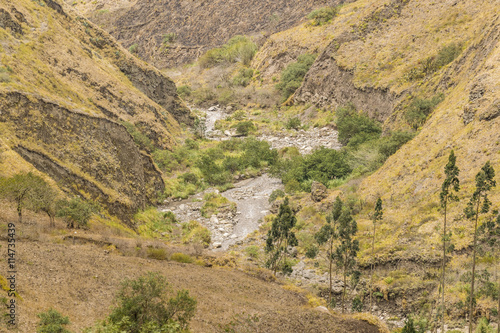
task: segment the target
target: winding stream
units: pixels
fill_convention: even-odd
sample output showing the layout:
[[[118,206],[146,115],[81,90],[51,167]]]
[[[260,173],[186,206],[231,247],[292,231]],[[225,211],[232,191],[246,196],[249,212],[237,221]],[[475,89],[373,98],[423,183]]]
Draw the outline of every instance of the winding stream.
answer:
[[[273,178],[266,174],[258,177],[241,181],[235,184],[233,188],[220,194],[237,205],[236,214],[230,213],[219,213],[208,218],[201,216],[201,208],[203,204],[203,197],[206,193],[218,191],[212,188],[184,200],[171,202],[159,207],[159,211],[172,211],[180,222],[198,221],[212,232],[212,248],[226,250],[232,245],[241,243],[248,235],[257,230],[261,221],[269,212],[270,206],[268,199],[271,193],[277,189],[284,189],[280,179]],[[294,133],[279,133],[262,135],[257,138],[269,142],[273,148],[281,148],[289,146],[296,146],[301,153],[309,153],[315,148],[321,146],[334,149],[340,149],[336,131],[329,127],[315,128],[307,131],[301,130]],[[229,115],[217,106],[205,110],[206,137],[215,140],[226,140],[231,137],[231,133],[214,130],[217,119],[223,119]]]

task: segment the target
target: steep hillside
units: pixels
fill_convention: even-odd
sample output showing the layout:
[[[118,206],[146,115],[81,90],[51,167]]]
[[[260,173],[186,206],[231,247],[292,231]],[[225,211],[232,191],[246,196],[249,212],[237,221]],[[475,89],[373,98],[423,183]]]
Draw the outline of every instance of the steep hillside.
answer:
[[[222,0],[212,1],[154,1],[140,0],[133,2],[116,2],[107,0],[74,2],[66,0],[68,4],[72,4],[94,22],[108,31],[127,48],[135,44],[135,50],[140,57],[160,68],[171,67],[194,61],[208,49],[220,46],[235,35],[250,35],[264,41],[270,34],[287,29],[304,20],[305,16],[314,8],[340,2],[331,0],[297,1],[252,1],[242,0],[226,1]]]
[[[480,7],[473,1],[421,2],[395,1],[360,1],[344,6],[333,23],[334,32],[330,43],[318,57],[295,96],[295,101],[313,103],[321,107],[330,108],[352,102],[357,108],[384,122],[387,128],[410,129],[406,115],[410,103],[416,99],[425,99],[442,94],[444,99],[429,117],[415,138],[387,161],[383,167],[361,183],[361,195],[371,203],[379,194],[387,203],[389,219],[398,225],[397,233],[393,228],[390,236],[395,241],[386,243],[393,247],[408,248],[397,244],[409,242],[404,236],[408,230],[403,225],[420,223],[427,215],[431,217],[426,228],[433,237],[419,238],[424,252],[431,250],[440,242],[430,225],[438,227],[440,218],[437,210],[438,196],[448,153],[453,149],[457,155],[463,186],[463,202],[457,205],[457,212],[465,206],[465,198],[470,195],[475,174],[488,159],[496,169],[500,164],[497,152],[500,148],[496,139],[500,110],[498,105],[499,91],[497,82],[500,73],[498,48],[499,34],[498,1],[484,1]],[[446,63],[435,65],[446,51],[454,48],[455,53]],[[495,190],[493,197],[498,207],[499,191]],[[463,216],[457,214],[457,223],[463,223]],[[467,246],[469,242],[456,240],[462,246]],[[432,211],[425,208],[434,205]]]
[[[113,214],[121,217],[126,221],[135,210],[155,201],[158,193],[164,189],[164,183],[152,160],[134,140],[129,132],[134,131],[147,137],[155,147],[172,148],[176,143],[175,135],[180,131],[178,122],[192,123],[192,119],[188,110],[177,96],[174,83],[154,68],[138,60],[117,44],[112,37],[85,19],[77,16],[52,0],[43,2],[23,1],[12,2],[3,0],[0,4],[0,36],[1,44],[0,85],[0,137],[2,144],[2,157],[0,161],[0,174],[4,176],[28,167],[14,168],[28,162],[35,168],[51,177],[67,192],[98,200]]]

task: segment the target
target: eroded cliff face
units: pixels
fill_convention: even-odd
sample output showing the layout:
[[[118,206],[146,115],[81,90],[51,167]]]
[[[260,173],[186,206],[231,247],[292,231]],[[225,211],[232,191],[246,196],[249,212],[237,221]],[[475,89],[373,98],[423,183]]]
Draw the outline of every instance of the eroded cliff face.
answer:
[[[318,107],[327,108],[334,108],[351,103],[359,110],[366,112],[369,116],[379,121],[383,122],[393,113],[395,96],[386,89],[367,87],[360,88],[355,86],[353,73],[338,66],[335,60],[331,55],[334,51],[338,44],[334,41],[323,51],[311,68],[307,75],[301,87],[296,91],[294,99],[296,103],[312,103]]]
[[[264,41],[270,34],[287,29],[301,22],[312,9],[332,4],[336,4],[340,1],[321,0],[305,1],[290,1],[286,0],[272,1],[263,0],[255,1],[240,0],[190,1],[154,1],[140,0],[133,2],[123,2],[117,3],[109,0],[90,1],[85,0],[75,6],[94,22],[102,26],[126,47],[137,44],[136,51],[142,58],[160,68],[172,67],[194,61],[207,50],[222,45],[235,35],[249,35]],[[175,41],[165,42],[164,35],[175,34]]]
[[[0,175],[12,173],[9,164],[17,164],[16,158],[22,158],[35,168],[53,178],[64,191],[101,202],[111,213],[128,222],[137,209],[156,202],[158,194],[164,190],[164,183],[159,172],[145,149],[152,149],[137,144],[129,132],[131,128],[148,138],[156,148],[169,149],[176,145],[176,136],[180,130],[178,122],[192,123],[193,118],[188,109],[178,97],[174,83],[155,68],[133,57],[105,32],[85,19],[77,16],[62,4],[51,0],[45,2],[21,1],[14,3],[2,0],[0,4],[0,31],[3,54],[0,65],[0,118],[2,154],[10,158],[0,159]]]

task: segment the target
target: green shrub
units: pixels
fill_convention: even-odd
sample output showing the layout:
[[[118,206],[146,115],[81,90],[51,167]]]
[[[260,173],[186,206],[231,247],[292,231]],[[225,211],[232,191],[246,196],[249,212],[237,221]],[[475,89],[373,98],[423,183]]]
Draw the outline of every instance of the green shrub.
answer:
[[[220,158],[213,159],[215,158],[209,154],[211,153],[203,153],[200,157],[196,164],[196,165],[200,170],[203,174],[205,181],[211,185],[223,185],[231,180],[231,176],[228,171],[224,170],[223,166],[219,165],[216,161]]]
[[[240,157],[240,163],[244,168],[249,167],[258,168],[268,166],[273,166],[277,163],[278,159],[278,154],[276,150],[271,148],[270,144],[265,141],[261,141],[255,138],[251,137],[243,139],[241,142],[240,150],[242,151],[242,155]]]
[[[437,95],[430,99],[425,99],[415,98],[407,109],[404,116],[408,124],[415,129],[417,129],[424,124],[427,118],[430,114],[435,108],[445,97],[441,94]]]
[[[420,62],[418,66],[410,69],[405,75],[405,80],[412,81],[422,79],[427,75],[434,73],[439,70],[443,67],[450,63],[459,56],[462,51],[462,47],[460,44],[452,43],[451,44],[444,46],[438,51],[437,55],[429,57]]]
[[[254,70],[251,68],[241,68],[236,76],[233,78],[232,83],[235,85],[243,86],[244,87],[248,86],[254,74]]]
[[[37,330],[37,333],[70,333],[70,331],[63,327],[70,324],[69,317],[65,317],[57,311],[53,309],[49,309],[47,312],[41,313],[37,315],[40,319]]]
[[[197,303],[195,299],[190,297],[188,290],[180,290],[175,293],[171,288],[165,278],[158,273],[148,272],[147,274],[134,280],[126,279],[122,282],[121,286],[116,296],[116,302],[118,306],[114,308],[106,321],[87,331],[92,333],[103,332],[126,332],[130,333],[153,332],[160,332],[179,333],[187,331],[189,327],[189,322],[194,315]]]
[[[319,248],[316,246],[312,245],[306,248],[306,250],[305,255],[307,258],[314,259],[317,255],[319,252]]]
[[[246,118],[246,114],[245,111],[241,110],[237,110],[239,111],[234,112],[232,116],[232,119],[240,121]]]
[[[193,220],[189,222],[182,224],[182,228],[184,236],[183,237],[183,242],[187,244],[188,243],[200,244],[207,248],[211,242],[211,233],[206,227],[202,226],[199,222]]]
[[[362,312],[363,308],[363,303],[360,297],[358,296],[357,296],[353,299],[352,304],[352,311],[355,312]]]
[[[131,135],[134,141],[140,148],[149,152],[153,151],[156,148],[150,138],[138,129],[134,124],[127,122],[122,122],[122,125],[126,128],[127,132]]]
[[[174,261],[182,263],[193,263],[194,261],[194,259],[190,256],[188,254],[180,253],[173,253],[170,258],[173,262]]]
[[[204,104],[202,103],[212,102],[216,100],[217,96],[214,92],[214,91],[209,88],[202,88],[192,91],[193,103],[199,105]]]
[[[281,91],[284,100],[288,99],[300,86],[306,74],[314,62],[316,56],[311,54],[304,54],[298,57],[297,62],[291,63],[284,69],[281,75],[280,82],[276,86],[277,89]]]
[[[390,156],[396,152],[399,148],[407,142],[411,140],[415,135],[414,133],[401,131],[396,131],[391,133],[391,135],[386,137],[382,138],[382,142],[381,142],[379,147],[379,151],[384,161]]]
[[[299,181],[295,179],[289,179],[285,184],[285,192],[288,193],[292,193],[292,194],[297,192],[300,191],[301,187]]]
[[[203,68],[208,68],[223,63],[231,63],[240,62],[246,66],[249,65],[258,48],[256,44],[247,37],[239,35],[230,39],[226,44],[219,48],[211,49],[199,58],[199,65]]]
[[[339,151],[322,147],[313,151],[313,154],[307,155],[304,161],[305,180],[311,179],[326,184],[330,179],[342,178],[348,175],[352,170],[347,161],[347,153],[344,151]]]
[[[271,194],[268,201],[271,203],[275,201],[277,199],[285,196],[285,192],[284,191],[280,189],[275,189]]]
[[[177,88],[177,93],[182,99],[186,99],[187,97],[191,96],[192,90],[190,86],[186,85],[182,85],[178,87]]]
[[[285,125],[285,128],[291,130],[289,129],[294,129],[296,130],[300,128],[301,126],[301,122],[299,118],[297,117],[292,117],[291,119],[290,117]]]
[[[193,184],[197,184],[199,179],[198,178],[194,173],[188,172],[186,173],[185,173],[180,176],[179,177],[184,181],[182,182]]]
[[[247,255],[253,258],[258,258],[260,251],[260,247],[255,245],[252,245],[245,248],[245,253],[246,251]]]
[[[336,119],[339,141],[344,145],[348,144],[353,147],[355,147],[365,142],[378,138],[382,131],[380,124],[376,121],[370,118],[364,114],[357,111],[351,103],[346,106],[337,108],[336,113]]]
[[[331,22],[332,19],[337,15],[339,10],[338,7],[337,7],[327,6],[329,7],[325,7],[318,9],[314,10],[306,17],[311,20],[312,20],[311,25],[316,26],[322,25]]]
[[[163,42],[164,44],[173,43],[176,41],[177,37],[178,36],[174,33],[172,32],[163,35]]]
[[[409,318],[405,321],[405,325],[402,330],[401,333],[417,333],[417,331],[416,329],[412,318]]]
[[[450,63],[459,56],[462,50],[460,44],[452,43],[441,48],[436,56],[430,57],[425,60],[422,65],[424,74],[430,74],[435,72]]]
[[[129,48],[129,52],[133,54],[137,53],[138,49],[138,45],[139,44],[136,43],[132,44]]]
[[[224,159],[223,164],[223,168],[227,170],[232,173],[234,173],[239,170],[241,170],[244,166],[240,163],[240,159],[237,157],[232,156],[228,156]]]
[[[152,259],[159,260],[166,260],[167,258],[167,253],[165,249],[159,248],[148,248],[147,251],[147,257]]]
[[[242,121],[232,126],[232,128],[236,128],[236,130],[238,134],[246,136],[250,133],[256,130],[256,128],[253,122],[251,121]]]

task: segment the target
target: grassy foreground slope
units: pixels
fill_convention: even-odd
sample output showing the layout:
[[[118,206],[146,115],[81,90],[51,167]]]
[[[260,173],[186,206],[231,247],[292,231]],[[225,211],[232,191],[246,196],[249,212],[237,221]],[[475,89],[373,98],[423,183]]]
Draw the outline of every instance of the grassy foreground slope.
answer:
[[[197,300],[197,311],[189,326],[193,332],[225,332],[224,328],[233,328],[237,331],[292,332],[360,332],[367,333],[388,332],[381,328],[365,321],[330,313],[315,308],[318,302],[315,298],[310,302],[306,294],[300,289],[274,282],[269,273],[264,271],[246,271],[227,255],[215,254],[200,256],[195,263],[188,264],[165,260],[157,260],[130,254],[139,250],[143,251],[159,244],[150,240],[138,238],[134,239],[109,234],[97,235],[88,231],[78,230],[76,245],[60,220],[56,222],[56,228],[48,228],[48,219],[42,215],[27,213],[24,225],[19,226],[16,245],[18,278],[17,289],[20,296],[17,300],[19,325],[18,332],[35,332],[39,320],[37,314],[53,308],[70,318],[71,325],[67,328],[72,332],[81,332],[109,315],[114,304],[113,300],[124,278],[137,278],[149,271],[158,272],[165,277],[174,290],[185,289]],[[2,231],[7,223],[16,219],[15,209],[4,209],[0,214],[0,227]],[[172,247],[167,253],[191,250]],[[213,262],[213,267],[205,267],[204,263]],[[7,276],[2,268],[0,275]],[[1,322],[0,330],[5,328]],[[2,297],[6,295],[0,290]]]

